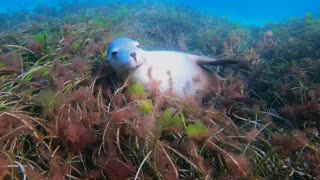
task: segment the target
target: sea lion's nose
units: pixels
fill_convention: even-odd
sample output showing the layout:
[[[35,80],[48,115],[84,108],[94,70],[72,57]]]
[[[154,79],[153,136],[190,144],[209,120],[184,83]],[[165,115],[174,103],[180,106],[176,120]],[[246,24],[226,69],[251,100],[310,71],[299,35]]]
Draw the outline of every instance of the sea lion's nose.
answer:
[[[136,54],[135,52],[131,52],[130,55],[137,63]]]

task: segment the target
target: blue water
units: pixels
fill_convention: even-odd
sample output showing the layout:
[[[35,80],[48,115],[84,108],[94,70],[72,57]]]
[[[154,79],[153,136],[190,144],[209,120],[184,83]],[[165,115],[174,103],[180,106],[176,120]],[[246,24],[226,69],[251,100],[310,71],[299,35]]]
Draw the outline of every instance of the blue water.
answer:
[[[249,0],[174,0],[164,0],[160,1],[154,0],[118,0],[116,2],[127,3],[142,3],[161,2],[174,3],[195,8],[202,13],[214,16],[225,18],[233,22],[248,25],[263,25],[269,23],[277,23],[297,17],[301,17],[307,14],[311,14],[315,17],[320,17],[320,0],[269,0],[265,1]],[[59,10],[59,3],[63,2],[72,4],[72,0],[37,0],[33,1],[27,0],[1,0],[0,8],[0,12],[4,13],[5,12],[19,9],[28,10],[32,10],[38,3],[44,4],[50,7],[55,7]],[[108,0],[96,0],[97,3],[115,2],[116,1]],[[80,0],[80,3],[87,0]]]
[[[281,21],[287,20],[293,17],[300,17],[310,13],[316,16],[320,16],[320,0],[268,0],[264,1],[254,0],[206,0],[194,0],[184,1],[182,0],[180,1],[195,7],[200,10],[209,14],[221,17],[226,17],[234,22],[238,22],[242,24],[258,25],[262,25],[268,23],[277,23]]]

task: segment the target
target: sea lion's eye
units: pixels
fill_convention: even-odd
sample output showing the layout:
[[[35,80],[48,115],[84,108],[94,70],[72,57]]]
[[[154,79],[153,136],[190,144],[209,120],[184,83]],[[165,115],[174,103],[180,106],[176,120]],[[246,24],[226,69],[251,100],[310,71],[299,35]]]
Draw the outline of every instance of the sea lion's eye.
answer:
[[[136,53],[135,52],[131,52],[130,55],[133,59],[134,58],[135,61],[137,61],[136,57]]]
[[[117,51],[113,51],[111,54],[113,58],[115,58],[118,52]]]

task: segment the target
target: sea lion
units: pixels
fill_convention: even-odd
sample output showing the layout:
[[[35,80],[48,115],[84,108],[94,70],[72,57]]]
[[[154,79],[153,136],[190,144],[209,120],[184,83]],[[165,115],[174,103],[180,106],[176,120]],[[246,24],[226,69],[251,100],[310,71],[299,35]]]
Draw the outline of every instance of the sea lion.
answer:
[[[173,51],[146,51],[138,47],[139,43],[127,37],[122,37],[112,41],[108,46],[107,55],[107,61],[109,61],[112,67],[120,77],[129,75],[128,79],[130,83],[140,83],[145,86],[146,89],[159,88],[161,94],[167,93],[178,98],[187,98],[189,97],[198,99],[205,93],[215,91],[216,94],[220,94],[222,90],[221,79],[217,74],[208,72],[204,66],[209,65],[219,65],[232,64],[236,63],[235,61],[223,60],[219,60],[207,57]]]

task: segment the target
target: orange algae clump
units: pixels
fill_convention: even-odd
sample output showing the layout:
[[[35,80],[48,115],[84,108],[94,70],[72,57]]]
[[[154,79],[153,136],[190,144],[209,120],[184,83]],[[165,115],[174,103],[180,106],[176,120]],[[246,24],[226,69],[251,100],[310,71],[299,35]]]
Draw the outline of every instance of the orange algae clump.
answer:
[[[264,34],[265,37],[267,38],[271,38],[273,35],[273,33],[270,29],[268,32],[267,30]]]

